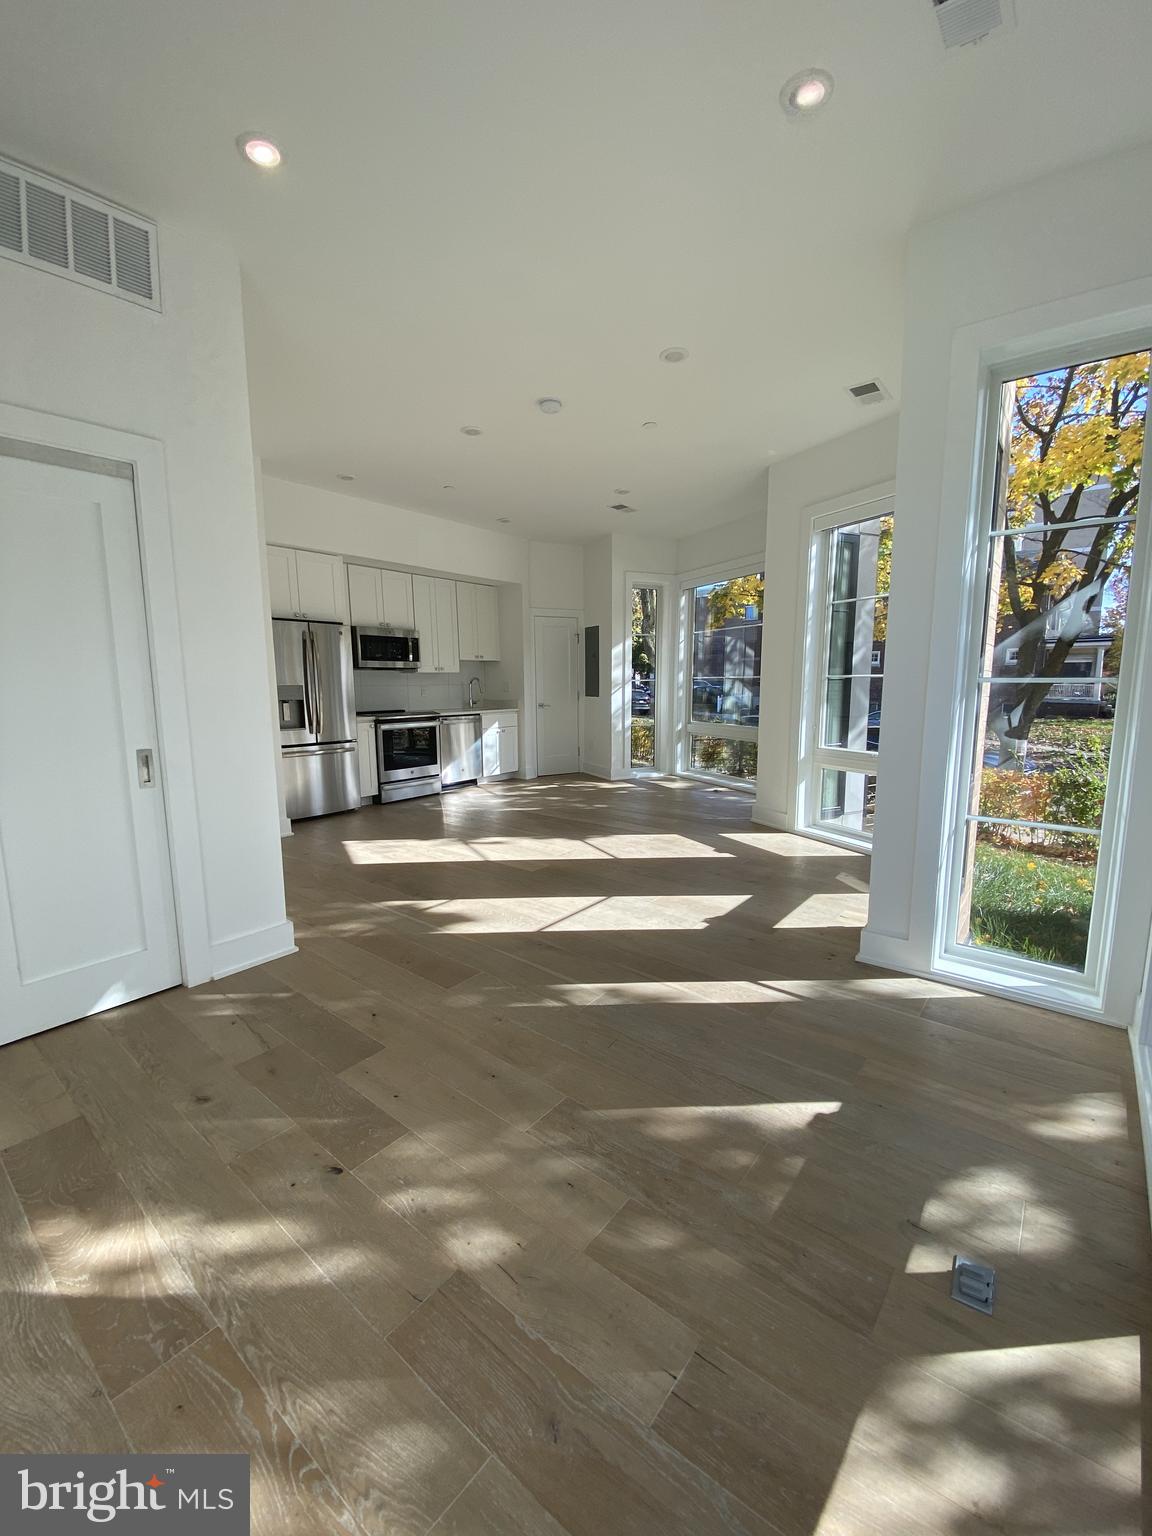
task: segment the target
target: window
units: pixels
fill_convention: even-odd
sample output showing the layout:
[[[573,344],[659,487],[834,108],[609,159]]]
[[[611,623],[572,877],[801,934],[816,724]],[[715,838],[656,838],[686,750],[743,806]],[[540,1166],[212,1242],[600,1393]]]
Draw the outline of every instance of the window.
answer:
[[[764,587],[763,572],[753,572],[689,588],[686,592],[687,647],[689,654],[685,768],[735,780],[754,781],[756,773],[756,739],[759,720]]]
[[[981,540],[983,624],[967,690],[967,761],[949,891],[951,944],[997,957],[993,963],[1056,965],[1083,974],[1091,969],[1113,917],[1097,893],[1107,889],[1114,812],[1127,793],[1120,750],[1126,673],[1122,659],[1131,592],[1142,444],[1147,406],[1149,354],[1141,351],[1008,380],[1001,387],[993,503]]]
[[[656,586],[633,586],[631,593],[631,677],[628,700],[629,710],[630,762],[633,768],[653,769],[656,765],[658,602],[659,590]]]
[[[813,648],[806,680],[799,825],[854,842],[870,841],[875,805],[894,520],[890,500],[867,504],[876,511],[862,519],[859,506],[821,519],[814,529],[811,622]]]

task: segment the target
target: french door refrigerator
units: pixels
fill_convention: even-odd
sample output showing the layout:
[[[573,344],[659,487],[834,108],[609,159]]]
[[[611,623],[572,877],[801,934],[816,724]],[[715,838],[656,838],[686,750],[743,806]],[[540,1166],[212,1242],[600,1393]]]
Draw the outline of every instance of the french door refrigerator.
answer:
[[[287,816],[292,820],[358,808],[360,803],[351,655],[346,627],[338,623],[273,619],[273,626],[283,781]]]

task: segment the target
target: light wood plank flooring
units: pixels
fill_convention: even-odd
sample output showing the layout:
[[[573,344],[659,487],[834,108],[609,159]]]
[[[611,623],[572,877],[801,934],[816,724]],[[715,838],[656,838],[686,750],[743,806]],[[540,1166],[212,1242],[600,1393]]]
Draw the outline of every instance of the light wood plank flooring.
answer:
[[[284,854],[300,953],[210,986],[167,993],[0,1051],[0,1450],[237,1450],[252,1456],[256,1532],[468,1536],[772,1533],[782,1536],[979,1536],[983,1532],[1116,1536],[1141,1529],[1141,1337],[1149,1322],[1149,1230],[1127,1043],[1120,1032],[856,965],[867,865],[862,857],[750,825],[747,797],[674,780],[612,785],[577,777],[473,790],[299,825]],[[998,1265],[999,1302],[989,1318],[948,1300],[948,1268],[957,1250]]]

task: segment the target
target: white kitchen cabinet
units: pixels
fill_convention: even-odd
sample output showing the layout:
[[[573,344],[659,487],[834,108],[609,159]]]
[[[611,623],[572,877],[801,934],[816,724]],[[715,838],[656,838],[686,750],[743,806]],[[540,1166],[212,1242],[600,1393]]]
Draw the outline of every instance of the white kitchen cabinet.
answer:
[[[456,583],[445,579],[414,575],[412,579],[414,622],[420,641],[420,673],[457,673],[460,667]]]
[[[492,778],[517,772],[519,767],[518,748],[518,715],[513,711],[482,713],[482,742],[483,774],[485,778]]]
[[[296,571],[295,550],[269,544],[266,550],[271,616],[292,618],[298,616],[299,603]]]
[[[379,627],[383,622],[380,575],[379,568],[349,563],[347,567],[350,618],[353,625],[363,627]]]
[[[271,611],[274,618],[306,618],[321,621],[348,622],[347,592],[343,560],[338,556],[268,545],[268,568]]]
[[[378,567],[348,563],[347,576],[351,622],[357,626],[413,628],[413,578],[409,573]]]
[[[386,625],[399,628],[414,628],[413,599],[413,578],[410,573],[381,568],[378,573],[380,580],[382,622]]]
[[[376,734],[375,721],[362,719],[357,721],[357,738],[360,793],[362,798],[375,797],[379,791],[379,781],[376,748]]]
[[[459,655],[462,662],[474,660],[500,660],[498,610],[498,592],[495,587],[474,583],[460,582],[456,584],[458,616]]]

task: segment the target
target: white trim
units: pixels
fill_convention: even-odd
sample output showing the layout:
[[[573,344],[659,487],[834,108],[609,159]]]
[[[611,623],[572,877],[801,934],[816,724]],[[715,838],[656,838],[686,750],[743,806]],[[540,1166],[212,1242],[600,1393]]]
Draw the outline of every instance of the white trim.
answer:
[[[149,639],[182,971],[186,986],[210,979],[213,974],[198,803],[194,776],[182,636],[180,626],[164,446],[156,439],[0,402],[0,434],[57,449],[94,455],[131,465],[134,479]]]
[[[685,769],[675,774],[663,775],[664,777],[685,778],[708,785],[737,790],[755,797],[757,788],[756,781],[738,779],[698,770]]]
[[[904,742],[895,790],[903,790],[907,803],[887,802],[895,787],[889,778],[880,787],[872,901],[860,948],[861,960],[947,982],[958,974],[937,965],[935,940],[941,865],[955,805],[954,754],[948,750],[966,655],[964,627],[970,610],[971,514],[979,489],[983,385],[988,371],[1012,361],[1039,368],[1092,348],[1099,355],[1146,345],[1152,325],[1152,277],[1140,278],[1082,291],[1026,308],[1005,308],[995,315],[948,328],[922,370],[939,405],[939,421],[917,417],[918,429],[933,433],[926,450],[902,452],[897,495],[914,501],[915,546],[922,554],[934,549],[934,564],[923,574],[930,614],[923,616],[914,600],[902,597],[900,544],[894,558],[893,638],[903,643],[905,618],[926,656],[925,673],[915,675],[915,698],[924,700],[915,735]],[[1143,976],[1151,909],[1146,870],[1152,854],[1152,804],[1131,796],[1119,877],[1120,904],[1128,915],[1123,942],[1116,945],[1106,976],[1104,1006],[1095,1017],[1124,1022],[1132,1019]],[[1152,667],[1145,667],[1135,696],[1135,755],[1144,762],[1152,758]],[[1067,1000],[1038,995],[1034,989],[1010,995],[1077,1014],[1086,1010]],[[964,984],[995,991],[996,985],[970,977]],[[914,669],[904,667],[900,678],[911,688]]]
[[[814,818],[816,777],[822,770],[865,773],[878,777],[880,755],[849,749],[820,747],[817,740],[822,716],[828,641],[827,609],[829,605],[826,534],[838,527],[876,517],[895,516],[895,482],[888,481],[808,506],[809,536],[802,554],[801,581],[805,599],[798,612],[793,730],[794,755],[791,761],[788,797],[791,829],[803,835],[827,836],[827,830]],[[872,835],[833,834],[832,840],[847,837],[854,848],[871,848]]]
[[[678,572],[673,579],[680,585],[676,636],[677,648],[675,728],[671,761],[674,775],[757,792],[757,781],[738,780],[690,769],[690,736],[713,736],[728,740],[749,741],[759,745],[760,724],[740,725],[724,722],[701,722],[692,720],[692,664],[693,609],[691,595],[698,586],[717,584],[755,574],[765,575],[765,555],[761,553],[688,572]],[[760,680],[763,676],[763,634],[766,620],[762,602],[761,607],[762,638]]]
[[[948,753],[949,768],[932,940],[932,963],[943,974],[1007,979],[1000,985],[1031,977],[1036,987],[1036,1000],[1088,1012],[1089,1016],[1106,1016],[1112,1011],[1106,997],[1121,905],[1119,895],[1124,830],[1132,809],[1139,700],[1152,704],[1146,660],[1152,615],[1152,577],[1147,535],[1138,531],[1149,516],[1149,476],[1143,476],[1137,506],[1130,518],[1106,521],[1133,521],[1138,529],[1133,552],[1131,586],[1138,598],[1125,629],[1125,665],[1118,680],[1117,703],[1103,819],[1099,829],[1071,829],[1100,839],[1088,943],[1083,971],[960,944],[956,938],[964,858],[972,816],[967,812],[968,790],[977,750],[976,725],[989,571],[990,530],[1000,434],[1003,428],[999,406],[1003,385],[1033,373],[1134,350],[1152,350],[1152,337],[1147,334],[1090,339],[1058,351],[1027,349],[981,368],[978,389],[978,461],[966,518],[965,604],[953,697],[962,707],[953,711]]]
[[[267,962],[296,952],[293,923],[286,921],[213,943],[212,948],[212,979],[219,979]]]
[[[624,636],[625,655],[620,724],[622,766],[625,776],[673,775],[676,758],[675,686],[676,666],[675,628],[672,611],[678,598],[676,574],[626,571],[623,576],[625,617]],[[656,664],[654,768],[634,768],[631,762],[631,639],[632,627],[631,596],[636,586],[657,588]]]

